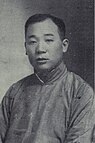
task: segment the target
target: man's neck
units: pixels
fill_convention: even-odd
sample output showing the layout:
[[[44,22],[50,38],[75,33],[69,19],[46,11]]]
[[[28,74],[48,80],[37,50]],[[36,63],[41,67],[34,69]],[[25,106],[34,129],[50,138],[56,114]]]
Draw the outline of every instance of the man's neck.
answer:
[[[35,74],[39,80],[43,83],[44,83],[48,82],[53,81],[60,77],[60,75],[66,71],[66,68],[63,62],[60,63],[60,64],[55,67],[51,70],[42,71],[38,72],[40,71],[36,72],[38,71],[34,70]]]

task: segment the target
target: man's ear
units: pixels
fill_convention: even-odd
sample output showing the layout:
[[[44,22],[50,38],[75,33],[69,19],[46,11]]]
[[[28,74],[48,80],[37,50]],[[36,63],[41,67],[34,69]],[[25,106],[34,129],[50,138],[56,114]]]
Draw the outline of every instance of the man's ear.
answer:
[[[69,40],[67,39],[65,39],[62,41],[63,53],[67,52],[67,51],[69,44]]]
[[[26,52],[26,56],[27,54],[26,42],[24,44]]]

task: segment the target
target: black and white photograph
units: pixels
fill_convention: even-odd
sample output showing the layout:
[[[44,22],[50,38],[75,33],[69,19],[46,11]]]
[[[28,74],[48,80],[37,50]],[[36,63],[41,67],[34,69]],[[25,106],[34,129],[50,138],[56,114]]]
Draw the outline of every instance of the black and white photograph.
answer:
[[[1,79],[0,86],[0,143],[95,143],[95,99],[94,88],[95,84],[94,79],[94,18],[94,0],[24,0],[0,0],[0,81]]]

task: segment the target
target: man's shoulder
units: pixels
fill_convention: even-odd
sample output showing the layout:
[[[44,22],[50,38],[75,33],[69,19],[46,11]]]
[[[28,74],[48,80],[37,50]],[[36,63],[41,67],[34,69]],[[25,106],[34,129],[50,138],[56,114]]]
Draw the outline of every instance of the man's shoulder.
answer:
[[[67,79],[66,77],[67,82],[71,84],[72,85],[76,85],[76,87],[83,85],[90,86],[84,79],[75,73],[73,72],[69,72],[68,70]]]
[[[68,72],[66,82],[68,83],[66,84],[70,86],[67,86],[71,88],[71,90],[73,90],[76,94],[81,93],[81,94],[84,93],[88,94],[87,93],[89,94],[93,94],[93,90],[91,86],[82,78],[78,75],[72,72]]]
[[[35,79],[35,75],[34,74],[30,74],[32,75],[29,75],[19,80],[13,84],[14,87],[18,85],[22,85],[23,84],[29,82],[33,80],[34,77]]]
[[[5,96],[12,97],[13,99],[17,92],[23,91],[22,90],[24,89],[26,89],[24,88],[30,85],[28,84],[33,84],[34,81],[35,83],[36,78],[34,74],[30,74],[32,75],[29,75],[12,84],[8,90]]]
[[[31,81],[32,83],[33,79],[34,81],[36,77],[35,74],[30,74],[32,75],[29,75],[19,80],[15,83],[14,82],[15,86],[17,84],[21,84],[26,83]]]

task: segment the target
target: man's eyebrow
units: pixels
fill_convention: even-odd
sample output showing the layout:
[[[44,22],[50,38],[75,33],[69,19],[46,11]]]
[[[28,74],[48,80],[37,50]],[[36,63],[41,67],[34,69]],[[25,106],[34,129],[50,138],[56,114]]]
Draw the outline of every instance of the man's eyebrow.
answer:
[[[34,35],[29,35],[28,38],[36,38],[36,36]]]
[[[44,34],[44,36],[55,36],[52,34]]]
[[[50,33],[48,34],[44,34],[44,36],[52,36],[53,38],[54,35]],[[36,36],[34,35],[29,35],[28,38],[36,38]]]

